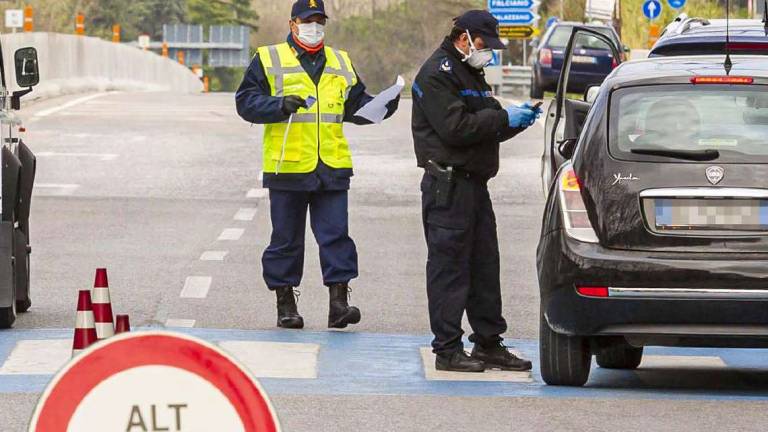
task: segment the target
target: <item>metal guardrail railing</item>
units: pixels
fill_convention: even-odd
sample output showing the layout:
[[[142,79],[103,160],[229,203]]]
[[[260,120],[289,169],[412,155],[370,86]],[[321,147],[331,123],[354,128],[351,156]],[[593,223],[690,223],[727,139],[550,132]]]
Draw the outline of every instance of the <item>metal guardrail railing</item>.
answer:
[[[532,68],[529,66],[504,66],[502,70],[502,95],[527,95],[530,91]]]

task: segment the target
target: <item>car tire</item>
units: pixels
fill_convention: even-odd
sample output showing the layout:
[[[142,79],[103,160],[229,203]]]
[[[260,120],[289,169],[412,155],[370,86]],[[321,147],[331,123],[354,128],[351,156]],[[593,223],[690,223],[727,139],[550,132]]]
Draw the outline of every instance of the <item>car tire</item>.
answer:
[[[540,86],[535,78],[535,75],[532,75],[531,79],[530,92],[530,97],[533,99],[543,99],[544,97],[544,91],[542,87]]]
[[[625,343],[621,343],[601,349],[596,356],[596,362],[601,368],[610,369],[635,369],[641,364],[643,353],[643,347],[638,348]]]
[[[591,367],[591,354],[588,338],[563,335],[551,330],[542,312],[540,319],[540,366],[542,378],[547,385],[568,386],[582,386],[587,382]]]

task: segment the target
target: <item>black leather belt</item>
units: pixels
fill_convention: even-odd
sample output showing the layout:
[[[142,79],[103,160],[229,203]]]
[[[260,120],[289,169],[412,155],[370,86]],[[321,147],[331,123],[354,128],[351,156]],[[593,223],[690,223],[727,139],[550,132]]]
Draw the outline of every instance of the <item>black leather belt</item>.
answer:
[[[443,169],[441,170],[428,162],[425,166],[425,171],[430,175],[434,177],[440,178],[446,175],[446,171],[450,171],[453,178],[476,179],[477,177],[476,175],[457,167],[447,166],[441,164],[437,164]]]

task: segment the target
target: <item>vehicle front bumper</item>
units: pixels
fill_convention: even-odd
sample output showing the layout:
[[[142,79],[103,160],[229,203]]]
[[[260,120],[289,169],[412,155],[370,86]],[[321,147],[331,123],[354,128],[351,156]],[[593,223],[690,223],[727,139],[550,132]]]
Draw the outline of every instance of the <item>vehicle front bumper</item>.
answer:
[[[663,253],[609,250],[596,244],[583,243],[568,238],[560,229],[545,236],[540,244],[538,261],[542,311],[550,327],[558,333],[586,336],[602,335],[641,336],[657,335],[679,337],[768,337],[768,254],[743,255]],[[585,297],[576,292],[576,286],[612,287],[608,298]]]

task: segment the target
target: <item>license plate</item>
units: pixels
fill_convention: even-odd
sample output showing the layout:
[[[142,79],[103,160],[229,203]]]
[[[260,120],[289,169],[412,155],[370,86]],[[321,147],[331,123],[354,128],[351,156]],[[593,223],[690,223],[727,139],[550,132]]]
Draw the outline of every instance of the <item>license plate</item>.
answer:
[[[583,56],[575,55],[577,56],[573,56],[573,61],[574,63],[587,64],[596,64],[597,62],[597,58],[590,56]]]
[[[655,206],[655,224],[657,229],[662,230],[745,231],[768,231],[768,200],[752,199],[678,199],[658,198],[654,200]]]

